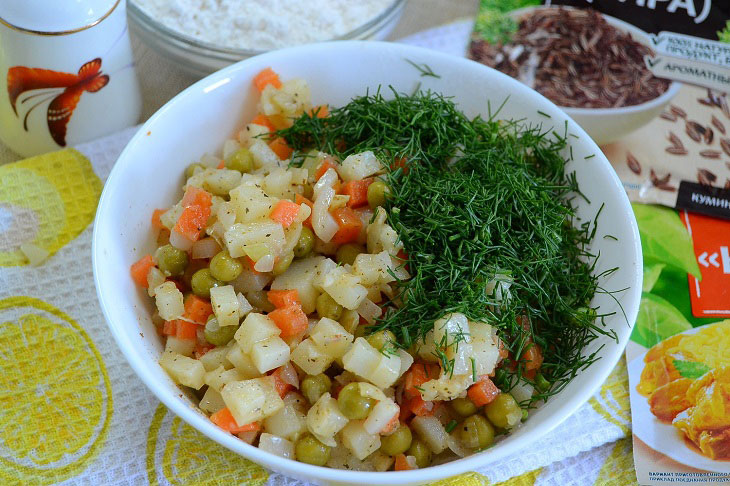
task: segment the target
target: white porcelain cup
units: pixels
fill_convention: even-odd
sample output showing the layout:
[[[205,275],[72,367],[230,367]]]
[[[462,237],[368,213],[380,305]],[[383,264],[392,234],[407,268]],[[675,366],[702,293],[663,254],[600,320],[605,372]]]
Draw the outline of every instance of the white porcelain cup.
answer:
[[[72,2],[50,2],[46,0],[0,1],[0,123],[0,139],[14,151],[25,157],[55,150],[99,137],[137,123],[141,109],[141,96],[136,76],[127,26],[124,0],[79,0]]]

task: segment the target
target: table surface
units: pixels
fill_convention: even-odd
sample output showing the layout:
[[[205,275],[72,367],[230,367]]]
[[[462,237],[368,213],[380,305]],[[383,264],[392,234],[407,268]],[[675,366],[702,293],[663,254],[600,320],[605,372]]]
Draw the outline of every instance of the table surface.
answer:
[[[177,65],[149,49],[132,33],[132,44],[137,67],[137,72],[141,87],[143,102],[141,121],[144,121],[157,111],[161,106],[178,93],[199,79],[181,70]],[[402,17],[388,38],[390,40],[398,39],[420,31],[448,23],[461,18],[474,16],[478,8],[479,0],[408,0]],[[21,158],[0,142],[0,165],[17,160]]]

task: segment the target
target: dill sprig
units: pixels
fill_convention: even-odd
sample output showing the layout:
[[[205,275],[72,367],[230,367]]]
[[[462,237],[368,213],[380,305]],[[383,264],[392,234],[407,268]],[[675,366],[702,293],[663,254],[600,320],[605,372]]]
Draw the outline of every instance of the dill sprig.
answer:
[[[314,148],[343,157],[370,149],[390,168],[384,177],[392,190],[387,203],[388,223],[396,230],[408,256],[407,266],[413,278],[399,283],[397,299],[405,304],[391,307],[372,329],[389,329],[398,337],[399,345],[407,348],[433,328],[434,321],[450,312],[461,312],[474,321],[484,321],[494,326],[514,358],[506,360],[495,380],[506,391],[522,380],[535,383],[525,376],[524,362],[519,359],[532,342],[539,344],[545,356],[540,375],[553,386],[536,394],[533,400],[545,399],[561,390],[576,374],[596,360],[596,354],[582,356],[586,346],[600,335],[612,334],[603,327],[603,317],[589,305],[598,287],[598,276],[593,275],[597,257],[587,249],[596,232],[596,221],[578,221],[573,200],[581,196],[574,173],[565,173],[566,159],[560,154],[567,148],[566,135],[513,121],[465,117],[451,100],[433,92],[418,92],[408,97],[392,90],[388,100],[379,92],[359,97],[322,119],[304,115],[280,133],[293,148],[302,151]],[[512,284],[501,300],[493,289],[495,281],[508,275]],[[448,371],[450,365],[440,349],[442,366]],[[392,162],[405,157],[406,167]]]

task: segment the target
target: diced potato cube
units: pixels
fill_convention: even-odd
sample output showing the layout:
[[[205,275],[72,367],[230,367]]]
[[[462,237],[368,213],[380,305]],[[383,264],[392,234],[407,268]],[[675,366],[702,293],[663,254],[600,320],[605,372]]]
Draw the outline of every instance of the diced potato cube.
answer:
[[[239,302],[232,285],[227,285],[223,286],[210,288],[211,303],[220,327],[229,326],[234,326],[239,324],[240,314],[240,307]]]
[[[284,167],[278,167],[271,170],[271,172],[264,178],[263,185],[264,191],[271,196],[281,198],[285,198],[291,187],[292,173]]]
[[[273,336],[278,336],[281,332],[272,319],[265,315],[258,313],[249,313],[246,317],[234,336],[235,340],[239,343],[243,352],[250,353],[252,348],[255,343],[265,340]]]
[[[261,222],[259,223],[238,223],[232,226],[224,235],[226,246],[231,256],[235,258],[241,257],[247,254],[246,247],[263,244],[269,248],[271,254],[278,254],[284,246],[286,241],[283,229],[280,223],[270,222]]]
[[[357,309],[362,302],[367,296],[368,293],[366,288],[359,284],[359,278],[351,274],[344,268],[340,266],[333,269],[326,274],[322,282],[322,288],[339,304],[348,309]]]
[[[201,409],[208,412],[212,414],[217,412],[224,408],[225,408],[225,404],[220,393],[211,387],[209,387],[203,397],[200,401],[199,405]]]
[[[473,373],[462,375],[454,375],[450,377],[447,375],[443,375],[437,379],[428,380],[420,386],[422,399],[427,401],[442,400],[451,400],[465,393],[470,386],[474,383],[473,378]]]
[[[268,417],[264,421],[264,430],[269,433],[285,438],[292,441],[296,441],[302,433],[306,432],[306,415],[300,411],[294,406],[286,403],[285,399],[285,406],[276,413]]]
[[[329,392],[325,392],[308,411],[306,419],[306,425],[311,432],[319,437],[326,438],[331,438],[347,424],[348,420],[340,411],[336,400],[332,398]]]
[[[368,380],[380,363],[382,354],[367,342],[366,338],[360,337],[355,340],[353,345],[342,358],[344,369],[356,374],[361,377]]]
[[[148,294],[150,297],[154,297],[156,288],[164,283],[166,279],[165,275],[155,266],[152,266],[148,272],[147,276],[148,290]]]
[[[268,168],[273,167],[278,167],[281,163],[281,161],[275,152],[261,139],[257,139],[252,141],[249,147],[249,149],[253,157],[254,165],[256,169],[264,167]]]
[[[193,353],[195,346],[195,340],[181,339],[174,336],[168,336],[165,345],[165,352],[169,352],[176,353],[180,354],[184,356],[191,357]]]
[[[498,345],[494,343],[491,338],[486,340],[482,339],[473,339],[471,344],[472,348],[472,355],[474,359],[477,375],[491,374],[494,370],[500,358]]]
[[[343,445],[353,453],[358,459],[363,460],[371,454],[380,448],[381,443],[379,434],[371,434],[366,431],[363,425],[363,420],[352,420],[343,428],[341,436]]]
[[[204,379],[205,384],[217,391],[221,390],[225,384],[234,381],[239,381],[245,379],[242,373],[235,368],[227,370],[222,366],[220,366],[214,370],[206,372]]]
[[[267,115],[283,115],[287,117],[295,117],[301,115],[305,109],[310,108],[310,91],[306,81],[299,79],[294,79],[283,82],[281,87],[278,90],[269,84],[262,92],[260,100],[260,107],[262,112]]]
[[[241,223],[250,223],[258,221],[262,221],[266,219],[277,202],[276,198],[269,197],[255,181],[242,182],[241,185],[230,191],[230,204],[236,214],[236,219]]]
[[[170,281],[166,281],[154,289],[157,309],[161,318],[168,321],[174,320],[180,318],[184,312],[184,308],[183,295],[177,288],[174,283]]]
[[[418,342],[418,348],[417,353],[420,358],[426,361],[433,362],[438,362],[439,360],[437,352],[438,349],[434,340],[434,333],[432,329],[425,334],[423,341]]]
[[[385,250],[377,254],[372,254],[362,253],[357,256],[353,265],[352,273],[360,278],[360,283],[365,286],[370,286],[383,283],[388,283],[395,280],[388,271],[391,266],[391,257]]]
[[[343,161],[339,168],[339,172],[344,181],[347,182],[354,180],[359,180],[375,174],[382,170],[383,166],[372,151],[368,151],[357,154],[353,154],[349,156]]]
[[[258,447],[261,449],[281,457],[289,459],[294,459],[295,453],[295,448],[293,443],[286,439],[269,433],[262,433],[259,439]]]
[[[382,429],[399,413],[400,408],[393,400],[388,399],[377,402],[364,421],[363,424],[364,429],[370,434],[379,434]]]
[[[249,302],[245,296],[241,292],[237,292],[236,296],[239,303],[239,312],[242,318],[253,310],[253,306]]]
[[[406,371],[410,368],[414,361],[413,356],[404,349],[399,348],[396,352],[400,358],[401,362],[401,367],[399,373],[399,377],[405,374]]]
[[[248,380],[230,382],[223,387],[221,394],[224,402],[238,424],[246,424],[263,419],[276,413],[283,407],[284,403],[276,391],[273,377],[267,376]]]
[[[472,351],[470,330],[468,321],[464,315],[459,313],[454,313],[443,317],[434,323],[434,342],[439,345],[445,348],[446,357],[454,362],[453,369],[453,374],[459,375],[473,372],[471,363]]]
[[[179,203],[174,206],[165,212],[160,216],[160,220],[163,226],[169,230],[173,229],[184,209],[180,203]]]
[[[321,318],[310,332],[310,337],[322,351],[335,358],[343,356],[348,349],[354,338],[352,334],[346,331],[338,322],[328,318]]]
[[[306,373],[310,375],[316,375],[324,372],[335,359],[331,356],[323,352],[309,337],[298,345],[291,354],[291,361],[301,368]]]
[[[239,171],[226,169],[219,169],[215,170],[212,170],[206,175],[201,187],[211,193],[219,196],[228,195],[230,190],[236,187],[240,183],[241,175]]]
[[[319,264],[326,259],[320,256],[294,261],[284,273],[276,277],[271,285],[271,290],[297,290],[301,301],[303,311],[307,314],[314,312],[319,291],[314,287],[313,282],[317,274]]]
[[[227,361],[229,362],[242,373],[245,379],[255,378],[261,375],[250,356],[250,355],[244,352],[238,343],[234,342],[226,356]]]
[[[247,147],[261,135],[265,135],[269,133],[268,127],[252,123],[247,125],[238,135],[238,139],[240,143]]]
[[[211,371],[221,366],[227,369],[233,368],[233,364],[226,359],[227,354],[229,353],[235,343],[231,343],[225,346],[219,346],[212,349],[202,355],[199,359],[203,365],[206,371]]]
[[[252,360],[259,372],[264,373],[275,368],[282,366],[289,361],[290,353],[290,347],[278,336],[273,336],[265,340],[255,343],[252,347],[250,354]]]
[[[159,361],[160,366],[170,375],[174,382],[196,389],[200,389],[204,384],[205,369],[200,361],[175,353],[163,353]]]
[[[381,357],[378,364],[367,379],[372,383],[381,388],[386,388],[394,384],[400,374],[401,364],[399,355],[387,354],[381,353]]]
[[[356,310],[351,310],[347,309],[343,311],[343,312],[341,317],[339,321],[343,328],[350,333],[354,333],[356,328],[359,324],[360,316]]]

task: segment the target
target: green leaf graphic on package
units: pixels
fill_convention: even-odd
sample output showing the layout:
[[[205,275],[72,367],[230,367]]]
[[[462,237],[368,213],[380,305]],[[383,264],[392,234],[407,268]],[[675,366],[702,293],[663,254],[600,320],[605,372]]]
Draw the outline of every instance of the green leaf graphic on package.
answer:
[[[632,334],[631,339],[645,347],[649,348],[669,337],[692,328],[692,326],[677,308],[664,299],[653,294],[645,293],[642,296],[640,307],[634,331]]]
[[[709,371],[710,371],[710,367],[703,363],[697,362],[684,361],[676,359],[672,361],[674,366],[682,377],[690,379],[698,379]]]
[[[513,18],[509,16],[508,12],[530,6],[537,6],[542,3],[538,0],[481,0],[480,5],[480,9],[476,19],[474,31],[478,36],[490,43],[505,43],[509,41],[513,33],[517,31],[518,24]]]
[[[640,204],[632,204],[639,229],[644,259],[664,263],[675,267],[691,274],[701,280],[701,275],[699,267],[696,261],[691,237],[682,223],[678,214],[675,210],[663,207]]]

